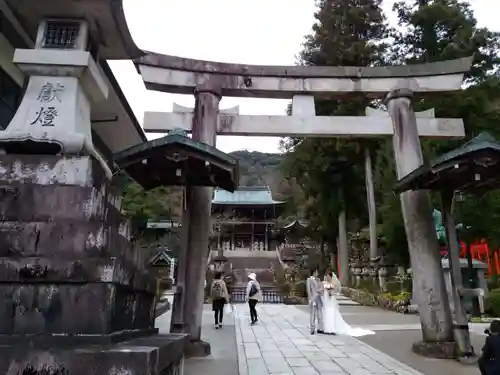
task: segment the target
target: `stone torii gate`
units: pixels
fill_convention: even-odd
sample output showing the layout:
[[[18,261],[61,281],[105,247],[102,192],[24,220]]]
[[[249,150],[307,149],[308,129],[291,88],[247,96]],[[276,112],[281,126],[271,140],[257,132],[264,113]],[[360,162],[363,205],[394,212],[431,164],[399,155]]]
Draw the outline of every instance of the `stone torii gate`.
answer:
[[[315,67],[239,65],[197,60],[153,53],[149,53],[134,61],[147,89],[178,94],[195,94],[195,111],[153,112],[145,112],[144,127],[147,132],[167,132],[176,127],[191,132],[194,123],[203,122],[203,132],[193,132],[193,138],[215,146],[216,134],[225,135],[320,137],[366,137],[393,136],[394,155],[399,180],[423,164],[419,137],[464,137],[464,129],[462,119],[437,119],[427,114],[416,116],[410,103],[414,93],[435,93],[459,90],[463,81],[463,75],[470,67],[472,59],[468,58],[420,65],[388,67]],[[444,283],[437,242],[433,229],[431,210],[428,193],[424,191],[411,191],[401,194],[402,207],[415,281],[419,294],[426,294],[426,298],[417,298],[423,329],[423,341],[440,343],[453,341],[451,315]],[[362,117],[332,117],[315,115],[314,97],[344,97],[361,92],[372,98],[385,98],[389,113]],[[292,116],[262,116],[219,113],[219,103],[222,96],[288,99],[292,99]],[[189,266],[199,270],[199,281],[179,280],[184,289],[182,298],[197,296],[197,311],[186,311],[181,318],[174,307],[172,320],[186,322],[185,331],[190,333],[192,341],[199,340],[201,328],[202,282],[207,253],[206,248],[183,250],[200,256],[190,259]],[[347,276],[346,243],[341,245],[341,275]],[[209,233],[190,233],[191,236],[206,237]],[[210,199],[206,196],[195,201]],[[206,240],[199,240],[199,244],[205,244]],[[198,241],[191,241],[192,246]]]

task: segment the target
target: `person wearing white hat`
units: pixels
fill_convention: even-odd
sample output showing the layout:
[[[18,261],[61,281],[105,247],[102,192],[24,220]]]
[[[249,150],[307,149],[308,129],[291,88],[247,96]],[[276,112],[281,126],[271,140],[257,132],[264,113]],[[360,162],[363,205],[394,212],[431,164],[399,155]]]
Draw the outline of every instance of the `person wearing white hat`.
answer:
[[[261,289],[260,285],[256,279],[256,274],[251,272],[248,276],[249,281],[248,282],[246,290],[246,301],[248,302],[250,311],[251,323],[253,325],[257,323],[258,319],[258,315],[256,309],[256,305],[260,298],[261,293]]]

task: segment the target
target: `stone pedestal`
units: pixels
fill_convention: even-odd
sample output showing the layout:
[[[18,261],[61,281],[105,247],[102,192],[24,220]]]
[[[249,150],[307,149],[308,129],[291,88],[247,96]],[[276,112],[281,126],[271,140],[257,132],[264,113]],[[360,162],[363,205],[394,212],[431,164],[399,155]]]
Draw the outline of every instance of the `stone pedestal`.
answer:
[[[482,289],[483,293],[481,300],[488,295],[488,287],[485,276],[488,267],[487,264],[477,260],[473,260],[474,276],[479,289]],[[453,316],[455,313],[455,305],[452,296],[452,286],[449,261],[447,258],[442,259],[442,263],[447,292],[450,299],[450,306]],[[465,281],[468,276],[468,268],[467,259],[459,258],[461,273],[460,277]],[[472,311],[472,297],[462,297],[465,310],[470,314]],[[465,282],[461,283],[465,285]]]
[[[0,374],[23,374],[32,365],[34,374],[80,374],[90,375],[111,374],[112,369],[124,369],[123,374],[148,373],[152,363],[159,373],[164,369],[158,358],[160,353],[170,353],[176,341],[180,343],[181,353],[171,361],[182,361],[184,336],[159,336],[154,326],[156,282],[146,271],[141,254],[135,251],[130,240],[128,225],[120,213],[121,199],[113,193],[110,182],[100,163],[90,156],[72,157],[49,155],[23,155],[9,154],[0,157],[0,210],[3,220],[0,224],[0,340]],[[44,373],[42,369],[55,369]]]
[[[383,265],[382,264],[378,270],[378,274],[380,290],[383,293],[387,292],[388,287],[387,286],[387,282],[388,270],[386,266]]]

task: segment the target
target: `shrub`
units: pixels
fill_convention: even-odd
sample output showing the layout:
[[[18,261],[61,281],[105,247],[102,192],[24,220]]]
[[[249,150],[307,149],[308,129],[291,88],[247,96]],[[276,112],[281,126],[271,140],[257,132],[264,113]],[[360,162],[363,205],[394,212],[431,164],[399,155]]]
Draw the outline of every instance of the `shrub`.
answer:
[[[159,287],[163,288],[164,292],[166,290],[171,290],[172,288],[172,280],[168,278],[169,279],[165,279],[160,282],[161,286]]]
[[[396,311],[402,313],[410,313],[410,300],[411,294],[407,292],[403,292],[398,294],[385,293],[381,294],[371,293],[364,290],[347,288],[342,288],[342,292],[349,298],[365,306],[376,306]]]
[[[499,288],[499,280],[498,275],[493,275],[486,279],[487,283],[488,290],[493,290]]]
[[[375,283],[371,280],[361,280],[359,284],[356,289],[362,290],[366,292],[373,293],[377,293],[379,292],[379,288],[377,283]]]
[[[500,288],[498,288],[490,291],[485,301],[485,308],[486,312],[494,317],[500,317]]]
[[[296,296],[299,297],[303,298],[307,298],[306,281],[304,280],[300,281],[296,284]]]

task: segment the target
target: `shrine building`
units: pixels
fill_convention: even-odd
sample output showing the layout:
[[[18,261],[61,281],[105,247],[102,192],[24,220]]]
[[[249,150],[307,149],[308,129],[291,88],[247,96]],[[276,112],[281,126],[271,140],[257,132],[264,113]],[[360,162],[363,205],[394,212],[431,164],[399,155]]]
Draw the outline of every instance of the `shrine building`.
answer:
[[[232,193],[221,189],[215,189],[212,204],[212,219],[213,229],[211,240],[211,251],[275,251],[274,238],[278,228],[277,220],[284,207],[284,202],[273,200],[271,189],[267,186],[259,187],[250,187],[240,187]]]

